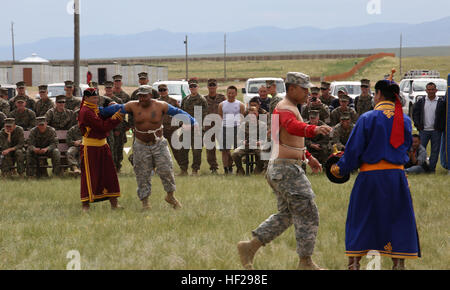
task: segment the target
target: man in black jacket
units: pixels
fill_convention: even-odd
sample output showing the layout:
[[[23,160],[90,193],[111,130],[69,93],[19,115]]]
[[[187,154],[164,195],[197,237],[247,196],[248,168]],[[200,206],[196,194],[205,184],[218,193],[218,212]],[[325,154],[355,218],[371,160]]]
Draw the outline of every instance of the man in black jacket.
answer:
[[[419,130],[420,139],[423,147],[426,148],[431,139],[430,170],[434,174],[439,155],[442,134],[445,127],[445,103],[444,99],[436,95],[437,91],[435,83],[429,82],[426,87],[427,96],[418,99],[413,108],[413,119],[415,127]]]

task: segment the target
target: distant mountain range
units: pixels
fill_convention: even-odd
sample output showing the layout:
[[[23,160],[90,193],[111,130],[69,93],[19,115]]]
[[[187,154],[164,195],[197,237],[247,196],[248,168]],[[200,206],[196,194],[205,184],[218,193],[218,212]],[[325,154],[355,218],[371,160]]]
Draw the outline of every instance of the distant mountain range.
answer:
[[[381,23],[352,27],[342,27],[327,29],[320,29],[312,27],[304,27],[289,29],[284,29],[273,27],[258,27],[235,32],[227,33],[227,53],[252,53],[326,50],[371,49],[389,47],[398,47],[400,34],[403,33],[403,47],[450,46],[450,16],[439,20],[417,24],[387,23]],[[96,58],[110,58],[183,55],[185,51],[184,40],[185,35],[188,34],[188,49],[190,55],[223,53],[224,32],[196,33],[176,33],[158,29],[152,31],[126,35],[105,35],[85,36],[81,37],[81,58],[85,59]],[[16,61],[36,53],[40,56],[49,59],[73,59],[73,37],[60,37],[43,39],[39,41],[15,46]],[[11,47],[4,46],[0,48],[0,60],[11,60]]]

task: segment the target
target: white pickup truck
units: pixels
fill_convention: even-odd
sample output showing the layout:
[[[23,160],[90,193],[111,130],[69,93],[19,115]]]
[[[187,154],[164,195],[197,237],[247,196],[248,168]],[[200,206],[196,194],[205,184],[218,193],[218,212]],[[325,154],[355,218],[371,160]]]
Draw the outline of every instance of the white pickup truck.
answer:
[[[242,93],[244,94],[244,104],[248,104],[249,101],[254,97],[259,96],[258,91],[261,86],[266,86],[266,81],[271,80],[275,81],[275,82],[277,86],[277,93],[279,96],[284,98],[286,95],[286,89],[284,81],[282,78],[271,78],[267,77],[269,78],[252,78],[248,79],[246,83],[245,88],[242,89]]]

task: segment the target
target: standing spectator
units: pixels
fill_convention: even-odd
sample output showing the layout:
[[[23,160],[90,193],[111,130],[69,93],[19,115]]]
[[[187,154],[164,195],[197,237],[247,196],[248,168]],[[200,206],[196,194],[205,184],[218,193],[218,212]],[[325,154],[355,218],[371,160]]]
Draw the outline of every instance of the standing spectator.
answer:
[[[359,117],[363,114],[368,111],[373,110],[373,99],[371,95],[370,94],[370,80],[366,79],[362,79],[361,82],[361,94],[355,98],[355,109]]]
[[[6,115],[10,115],[9,114],[11,110],[10,105],[8,101],[8,90],[3,88],[0,88],[0,112],[2,112]]]
[[[64,88],[66,99],[66,101],[65,108],[74,111],[80,108],[81,104],[81,98],[75,96],[74,93],[74,82],[70,80],[68,80],[64,82],[65,84]]]
[[[227,100],[223,101],[219,106],[219,114],[223,121],[222,131],[223,131],[221,143],[222,158],[224,167],[225,174],[232,174],[232,166],[233,160],[231,155],[230,150],[237,148],[237,137],[238,127],[240,126],[241,118],[244,114],[245,109],[245,105],[238,100],[236,100],[237,92],[237,88],[234,86],[229,86],[227,89]]]
[[[261,86],[258,91],[260,104],[261,108],[268,112],[269,112],[270,108],[271,97],[269,99],[267,87],[263,86]]]
[[[321,94],[320,99],[323,104],[327,105],[330,109],[331,111],[331,106],[333,102],[336,98],[330,94],[330,88],[331,84],[327,82],[321,82],[321,88],[320,86]]]
[[[445,102],[442,98],[437,96],[437,86],[431,82],[427,84],[426,89],[427,96],[418,99],[413,108],[413,119],[415,127],[419,130],[420,137],[422,146],[426,149],[429,142],[431,139],[430,170],[431,174],[435,172],[436,165],[438,160],[441,142],[441,136],[445,126]]]
[[[36,102],[34,110],[37,118],[38,117],[45,116],[48,110],[49,110],[55,107],[55,105],[53,101],[48,97],[48,86],[46,85],[41,85],[38,87],[39,91],[40,99]]]
[[[429,166],[427,159],[427,153],[425,148],[421,144],[420,136],[417,134],[412,134],[412,144],[411,148],[408,153],[409,157],[409,162],[405,166],[405,172],[410,173],[423,173],[427,171]]]
[[[10,106],[10,111],[12,111],[15,109],[15,105],[16,99],[18,96],[22,97],[25,99],[26,105],[25,105],[27,109],[34,110],[35,105],[35,101],[27,95],[26,94],[26,88],[24,80],[16,83],[16,87],[17,95],[13,98],[9,100]]]

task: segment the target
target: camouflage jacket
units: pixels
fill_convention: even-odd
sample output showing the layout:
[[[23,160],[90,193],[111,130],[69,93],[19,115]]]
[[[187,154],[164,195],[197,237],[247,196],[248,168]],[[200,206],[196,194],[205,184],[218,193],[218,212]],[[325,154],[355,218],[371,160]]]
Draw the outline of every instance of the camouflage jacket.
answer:
[[[302,117],[305,121],[309,120],[309,115],[311,110],[315,110],[319,111],[319,120],[328,124],[330,123],[330,112],[328,106],[324,104],[317,105],[310,104],[306,106],[302,106],[302,111],[301,113]]]
[[[30,132],[29,138],[28,141],[28,150],[33,150],[36,148],[47,148],[48,146],[48,151],[53,151],[51,150],[57,149],[58,144],[58,140],[55,129],[47,125],[47,129],[44,133],[40,133],[38,127],[34,127]]]
[[[344,149],[347,142],[354,126],[353,122],[347,130],[342,127],[340,123],[334,127],[330,135],[331,141],[331,145],[337,145],[337,149],[339,150],[343,150]]]
[[[321,99],[322,104],[324,104],[329,107],[331,106],[333,101],[336,99],[335,97],[330,95],[329,98],[325,99],[325,98],[322,97],[324,96],[320,96],[320,101]]]
[[[238,136],[241,140],[238,140],[238,144],[239,148],[245,148],[246,150],[250,149],[250,145],[252,146],[251,149],[256,149],[256,143],[256,142],[260,141],[261,145],[258,149],[260,149],[268,139],[267,138],[267,124],[264,122],[258,120],[257,123],[251,124],[249,121],[241,123],[240,128],[239,126]],[[265,136],[260,134],[264,132]],[[247,142],[244,147],[244,141]]]
[[[26,100],[26,108],[27,108],[33,111],[35,106],[35,104],[36,102],[28,96],[26,95],[25,94]],[[14,97],[9,100],[10,107],[10,111],[14,111],[12,110],[16,109],[15,102],[15,98],[17,97]]]
[[[16,109],[11,112],[9,117],[14,118],[15,118],[15,121],[16,125],[20,126],[26,131],[31,130],[32,128],[36,126],[36,117],[35,113],[31,110],[26,108],[23,112],[20,112]]]
[[[112,102],[114,101],[109,97],[105,95],[106,96],[99,96],[98,106],[102,107],[106,107]]]
[[[214,97],[208,96],[210,95],[205,96],[206,101],[208,105],[207,108],[207,114],[218,114],[219,112],[218,113],[219,104],[227,99],[226,98],[223,94],[216,94],[216,96]],[[209,127],[213,127],[215,125],[213,121]]]
[[[48,125],[52,127],[56,130],[68,130],[73,124],[73,116],[74,112],[65,108],[64,111],[60,112],[55,108],[53,108],[48,111],[45,115]]]
[[[80,129],[78,125],[79,124],[72,126],[68,131],[67,133],[66,140],[67,145],[70,147],[74,146],[74,142],[77,141],[82,140],[82,136],[83,137]]]
[[[340,123],[340,119],[342,114],[346,113],[350,115],[351,123],[355,124],[358,118],[358,116],[356,112],[353,108],[349,107],[347,107],[347,110],[343,111],[342,112],[341,107],[338,107],[332,111],[330,115],[330,124],[331,126],[335,126]]]
[[[41,99],[40,100],[36,102],[34,110],[36,114],[36,117],[45,116],[45,115],[47,112],[49,110],[55,107],[55,106],[54,102],[50,99],[48,99],[45,101]]]
[[[123,102],[124,104],[130,101],[131,100],[130,96],[124,91],[122,90],[119,92],[114,92],[113,94],[121,100],[122,100],[122,104]]]
[[[194,109],[197,106],[201,107],[202,115],[202,122],[208,112],[208,104],[205,98],[199,94],[195,96],[191,95],[188,95],[185,99],[184,98],[181,104],[181,109],[183,110],[195,118]]]
[[[81,104],[81,98],[77,97],[69,97],[69,99],[66,95],[66,99],[65,108],[69,110],[75,111],[75,110],[80,108]]]
[[[355,98],[355,109],[359,116],[360,116],[366,112],[374,109],[373,104],[372,97],[370,96],[359,96]]]
[[[10,111],[10,106],[9,102],[1,98],[0,99],[0,112],[2,112],[6,115],[8,116],[9,115],[11,110]]]
[[[2,151],[9,148],[13,148],[13,146],[16,150],[20,150],[23,149],[24,145],[24,131],[22,127],[18,126],[16,126],[15,130],[11,133],[10,142],[8,140],[8,135],[5,130],[4,127],[0,132],[0,151]]]
[[[7,118],[7,114],[6,116],[3,112],[0,112],[0,129],[3,128],[5,119]]]
[[[329,152],[330,148],[330,136],[326,135],[319,134],[314,137],[310,138],[305,138],[305,145],[310,152],[321,151]],[[321,148],[321,150],[317,150],[311,147],[309,147],[313,144],[319,144]],[[326,124],[322,121],[320,120],[319,119],[318,126],[322,126]],[[311,124],[308,120],[307,124]]]
[[[269,113],[272,114],[278,103],[283,100],[283,98],[278,96],[277,94],[276,96],[272,97],[270,102],[269,109]]]

